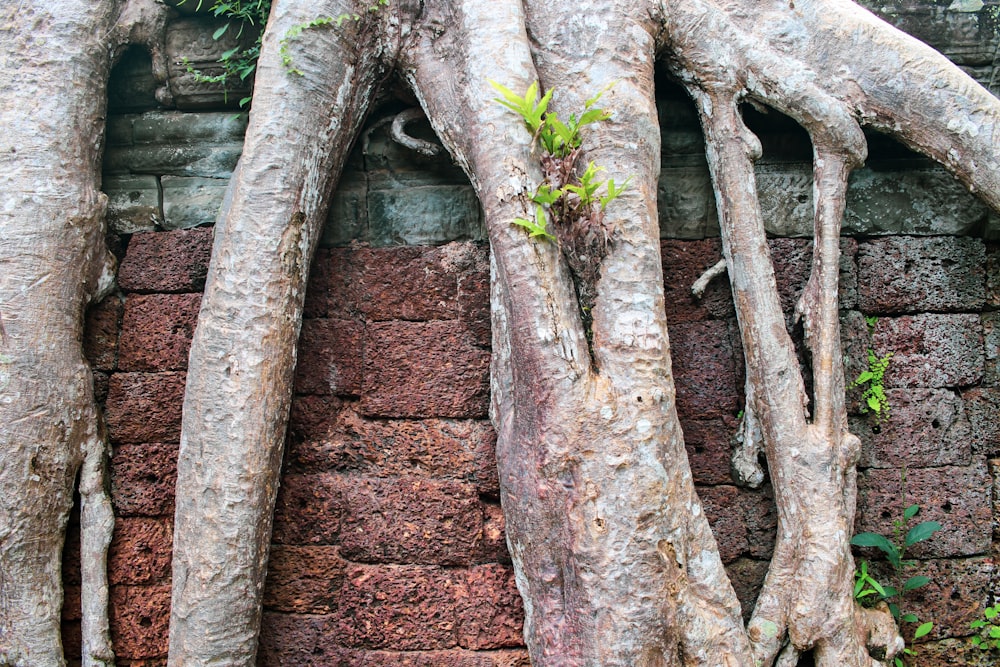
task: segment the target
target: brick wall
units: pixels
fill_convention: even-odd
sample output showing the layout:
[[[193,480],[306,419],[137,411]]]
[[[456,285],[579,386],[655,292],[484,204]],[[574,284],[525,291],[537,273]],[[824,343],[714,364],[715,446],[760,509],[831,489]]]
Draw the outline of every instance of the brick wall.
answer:
[[[352,155],[311,272],[266,591],[260,665],[441,666],[481,667],[528,665],[521,638],[522,611],[507,556],[487,411],[489,354],[488,257],[478,208],[462,175],[449,162],[413,156],[376,134]],[[855,177],[841,264],[842,323],[849,380],[866,367],[866,349],[895,353],[886,379],[892,418],[882,423],[853,413],[851,429],[863,439],[857,529],[889,534],[903,504],[901,478],[905,469],[905,503],[922,506],[921,518],[939,520],[945,530],[911,551],[933,584],[909,596],[906,606],[936,626],[920,649],[920,665],[987,664],[968,644],[969,624],[999,593],[995,502],[1000,491],[1000,253],[998,220],[932,165],[890,148]],[[120,292],[89,311],[85,344],[112,444],[112,492],[117,521],[109,562],[113,642],[121,666],[165,664],[175,468],[187,357],[211,250],[211,221],[239,150],[244,123],[231,112],[152,109],[142,57],[133,54],[118,72],[115,88],[105,168]],[[719,244],[700,140],[687,103],[667,92],[661,102],[664,150],[660,195],[663,261],[678,405],[694,475],[737,593],[749,613],[772,551],[776,521],[771,491],[739,489],[729,477],[730,442],[743,403],[742,354],[726,281],[714,282],[700,302],[689,297],[689,284],[719,257]],[[774,235],[796,237],[808,231],[811,196],[800,136],[786,124],[761,121],[767,158],[759,169],[763,203]],[[808,275],[809,239],[776,237],[771,244],[784,305],[790,310]],[[67,655],[79,657],[79,538],[71,525],[65,559]],[[190,88],[180,99],[200,108],[220,103],[221,96]],[[849,404],[857,409],[861,393],[854,389]],[[863,316],[879,317],[871,329]]]

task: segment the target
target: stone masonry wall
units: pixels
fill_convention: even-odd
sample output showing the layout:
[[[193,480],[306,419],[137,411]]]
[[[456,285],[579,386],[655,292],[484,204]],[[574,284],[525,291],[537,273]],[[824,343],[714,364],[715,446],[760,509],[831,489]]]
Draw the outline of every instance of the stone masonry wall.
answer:
[[[489,356],[488,256],[478,206],[464,175],[446,160],[413,156],[375,131],[354,150],[331,209],[329,224],[311,270],[266,593],[259,665],[492,667],[528,665],[521,638],[522,611],[506,550],[487,409]],[[920,665],[996,664],[969,645],[969,623],[1000,597],[997,568],[1000,485],[1000,249],[1000,222],[940,169],[873,136],[870,166],[855,175],[845,232],[841,277],[843,332],[849,379],[867,367],[867,349],[894,354],[886,380],[892,413],[886,422],[853,413],[852,428],[863,440],[857,530],[890,534],[904,503],[921,505],[920,518],[939,520],[945,529],[911,551],[932,584],[908,596],[903,605],[936,626],[918,649]],[[235,96],[192,83],[181,68],[173,71],[177,110],[156,106],[145,56],[132,52],[115,72],[104,182],[111,201],[109,241],[119,254],[119,292],[89,311],[85,344],[112,444],[112,495],[117,520],[110,558],[112,636],[120,665],[165,665],[175,469],[187,356],[208,264],[215,211],[240,151],[245,119],[226,108]],[[678,403],[692,468],[725,561],[747,614],[768,566],[777,522],[770,490],[741,490],[729,477],[730,442],[743,404],[741,350],[728,285],[717,280],[699,302],[690,298],[689,284],[720,256],[714,207],[699,134],[689,104],[665,83],[660,98],[664,152],[660,194],[663,264]],[[780,119],[753,116],[767,153],[758,173],[783,302],[789,311],[809,271],[811,199],[807,144],[798,130]],[[896,7],[900,23],[929,13],[951,17],[953,56],[990,83],[969,12],[925,2]],[[79,539],[71,526],[65,558],[67,656],[79,658]],[[171,48],[211,63],[210,21],[185,17],[172,25]],[[860,390],[852,389],[849,405],[860,406]]]

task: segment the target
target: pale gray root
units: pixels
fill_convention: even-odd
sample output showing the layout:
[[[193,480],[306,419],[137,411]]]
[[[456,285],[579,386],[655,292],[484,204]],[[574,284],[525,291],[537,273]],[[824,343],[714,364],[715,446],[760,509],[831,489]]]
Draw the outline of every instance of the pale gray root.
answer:
[[[737,484],[750,488],[759,488],[765,480],[765,472],[759,458],[764,452],[764,442],[760,423],[756,413],[754,390],[752,384],[748,379],[745,383],[745,405],[740,423],[734,436],[734,446],[730,461],[732,477]]]
[[[84,442],[84,457],[80,472],[79,490],[81,498],[81,602],[82,666],[87,667],[113,666],[115,658],[111,644],[108,616],[109,586],[107,571],[107,555],[113,532],[115,519],[109,492],[108,463],[109,450],[105,433],[102,429]]]
[[[441,147],[435,143],[414,137],[406,133],[405,128],[406,124],[425,118],[423,111],[415,107],[401,112],[392,118],[390,136],[399,144],[423,155],[434,156],[440,153]]]
[[[701,276],[692,284],[691,291],[693,296],[698,299],[702,298],[704,293],[711,281],[720,276],[726,272],[726,263],[725,259],[720,259],[716,264],[705,270]]]
[[[183,666],[210,664],[249,665],[254,664],[270,538],[308,270],[325,216],[330,195],[383,72],[382,61],[392,59],[400,20],[395,6],[374,12],[346,1],[330,0],[318,4],[279,0],[273,5],[257,70],[256,93],[242,157],[216,226],[213,255],[190,357],[179,455],[174,538],[169,664]],[[290,28],[321,16],[361,13],[361,21],[311,28],[287,44],[297,75],[283,65],[278,44]]]
[[[60,633],[62,548],[77,473],[88,452],[101,449],[91,375],[81,348],[84,309],[88,301],[106,290],[113,273],[105,245],[103,219],[107,198],[99,191],[100,151],[104,129],[105,91],[110,62],[107,38],[118,11],[116,2],[70,1],[30,3],[7,2],[0,6],[0,41],[4,45],[0,68],[0,188],[4,195],[0,216],[0,422],[0,587],[0,664],[36,667],[64,666]],[[99,530],[87,530],[85,538],[98,555],[84,570],[85,617],[96,661],[111,657],[101,627],[106,626],[105,585],[100,570],[107,515],[98,502],[88,506],[88,520],[97,512]]]

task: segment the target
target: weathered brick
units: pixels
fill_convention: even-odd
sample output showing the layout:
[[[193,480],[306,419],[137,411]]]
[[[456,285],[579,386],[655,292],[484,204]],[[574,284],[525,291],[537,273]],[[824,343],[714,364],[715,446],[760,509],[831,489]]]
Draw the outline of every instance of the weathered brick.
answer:
[[[136,294],[128,297],[125,303],[119,357],[119,367],[125,371],[153,371],[186,370],[188,361],[188,356],[201,302],[201,294]]]
[[[741,489],[740,501],[745,510],[745,517],[749,554],[753,559],[769,559],[772,555],[776,537],[778,517],[773,490],[766,483],[762,488],[755,490]]]
[[[987,246],[986,253],[986,306],[992,309],[996,309],[1000,308],[1000,244],[992,243]]]
[[[108,394],[110,377],[107,372],[97,371],[92,372],[93,377],[94,399],[98,404],[102,405],[106,403]]]
[[[120,327],[123,307],[122,302],[115,294],[87,310],[83,346],[84,353],[93,369],[107,371],[115,370],[117,364]]]
[[[959,638],[950,638],[935,642],[931,642],[918,645],[915,648],[920,667],[953,667],[958,664],[967,667],[996,667],[996,654],[992,651],[986,651],[972,644],[971,637],[961,637]]]
[[[873,339],[873,346],[877,354],[893,353],[893,358],[885,377],[885,385],[891,387],[951,387],[975,384],[982,378],[984,366],[983,331],[978,315],[957,314],[953,315],[923,314],[893,318],[880,318],[876,324]]]
[[[458,281],[457,303],[459,318],[472,334],[477,345],[487,347],[491,345],[491,323],[489,249],[486,245],[473,245],[470,251],[463,251],[463,244],[456,243],[443,247],[443,251],[454,246],[461,252],[449,252],[443,256],[442,263],[447,267],[454,267]]]
[[[263,605],[269,609],[288,612],[324,614],[336,610],[338,593],[343,583],[345,563],[340,557],[337,548],[332,546],[295,546],[273,545],[270,553]]]
[[[361,309],[370,321],[405,320],[431,320],[456,319],[458,315],[457,299],[458,283],[456,274],[442,266],[442,250],[432,247],[396,247],[392,248],[363,248],[357,252],[357,261],[363,265],[361,296]],[[453,244],[449,247],[463,247],[472,250],[472,244]]]
[[[900,603],[901,611],[913,613],[922,621],[934,621],[934,627],[923,642],[970,634],[969,624],[981,615],[990,593],[990,579],[995,567],[989,558],[968,558],[919,561],[912,567],[904,570],[903,579],[919,575],[927,576],[931,582],[925,586],[906,593]],[[877,563],[873,569],[881,582],[894,582],[894,575],[885,563]],[[917,625],[904,623],[903,636],[909,642]]]
[[[363,326],[354,320],[308,319],[303,321],[300,338],[294,386],[297,393],[310,394],[360,395],[362,386]]]
[[[172,516],[174,511],[174,498],[176,483],[176,464],[178,453],[178,445],[174,443],[144,443],[116,446],[111,461],[111,479],[112,503],[117,516]]]
[[[257,666],[262,667],[322,667],[358,664],[348,659],[354,654],[338,645],[335,630],[336,619],[333,614],[323,615],[290,614],[265,611],[262,618]]]
[[[186,374],[182,372],[165,372],[161,373],[116,373],[111,376],[105,413],[110,439],[116,443],[155,442],[178,442],[180,436],[181,412]]]
[[[171,569],[172,543],[172,523],[170,519],[132,518],[118,517],[115,522],[113,539],[108,554],[108,575],[110,584],[158,584],[169,578]]]
[[[787,316],[791,315],[805,287],[811,272],[814,251],[812,239],[775,238],[769,239],[768,244],[774,269],[777,286],[782,307]],[[854,260],[859,248],[856,240],[845,238],[840,244],[839,279],[838,291],[841,309],[855,308],[857,303],[859,278]]]
[[[696,484],[706,485],[731,484],[733,480],[730,473],[731,441],[739,425],[734,417],[723,419],[699,420],[682,420],[682,426],[688,458]]]
[[[344,507],[340,538],[341,552],[344,557],[354,561],[452,565],[468,564],[474,561],[482,541],[483,517],[481,505],[473,486],[457,482],[429,480],[415,477],[384,479],[356,476],[339,476]]]
[[[345,646],[359,648],[386,648],[396,650],[427,650],[452,648],[457,646],[456,596],[464,587],[465,573],[461,570],[414,566],[350,566],[339,600],[335,632]]]
[[[525,650],[497,650],[485,652],[478,652],[459,649],[452,650],[403,652],[397,651],[367,651],[359,655],[358,667],[530,667],[530,661]]]
[[[982,309],[985,298],[985,250],[981,240],[967,237],[922,237],[891,236],[867,240],[860,245],[858,258],[860,309],[864,312],[886,314],[925,312],[968,312]]]
[[[954,465],[963,466],[969,464],[972,451],[970,445],[972,431],[964,410],[962,399],[953,392],[945,389],[891,389],[886,391],[890,407],[889,416],[878,422],[871,416],[851,419],[851,431],[858,435],[862,442],[861,467],[891,468]]]
[[[200,292],[204,287],[212,244],[212,228],[203,228],[156,233],[150,232],[132,235],[127,252],[118,272],[118,282],[122,289],[128,292]]]
[[[304,307],[304,317],[309,318],[330,317],[340,319],[356,319],[360,314],[359,297],[363,267],[357,257],[358,251],[353,248],[322,248],[317,250],[311,265]]]
[[[344,502],[342,497],[344,484],[338,476],[327,473],[313,474],[287,474],[283,475],[276,502],[272,540],[276,544],[296,545],[317,544],[336,544],[340,528]]]
[[[728,327],[726,321],[704,321],[678,324],[670,327],[671,347],[674,377],[677,393],[677,409],[681,418],[686,420],[728,417],[734,416],[738,412],[739,394],[734,351],[730,342]]]
[[[976,388],[963,393],[966,411],[971,427],[971,437],[972,451],[977,454],[992,456],[1000,455],[1000,388]]]
[[[418,322],[395,321],[369,324],[366,337],[362,401],[363,412],[368,415],[386,417],[427,417],[478,418],[486,416],[489,391],[488,377],[490,353],[475,346],[475,338],[461,323],[450,321]]]
[[[112,643],[116,656],[126,659],[154,658],[167,655],[170,606],[170,586],[130,586],[121,585],[110,587],[110,623]]]
[[[499,490],[495,459],[495,432],[487,421],[430,419],[418,420],[374,420],[359,416],[355,403],[324,396],[299,396],[293,402],[289,430],[287,462],[297,471],[352,471],[375,476],[416,475],[437,478],[473,481],[481,495],[498,496]]]
[[[703,508],[718,544],[720,555],[724,563],[731,563],[738,557],[747,553],[749,548],[747,528],[745,518],[745,509],[740,497],[740,491],[736,486],[722,485],[723,486],[701,487],[697,489],[702,502]]]
[[[483,536],[479,551],[476,556],[477,562],[493,562],[508,565],[512,562],[506,543],[505,528],[505,519],[501,507],[497,504],[483,503]]]
[[[499,565],[483,565],[468,569],[464,583],[465,595],[457,595],[459,604],[456,613],[458,642],[461,647],[474,650],[484,650],[522,646],[524,614],[521,599],[516,588],[514,574],[511,568]]]
[[[1000,387],[1000,312],[991,312],[982,314],[981,319],[983,330],[985,365],[982,384],[991,387]]]
[[[733,302],[727,276],[723,274],[710,283],[701,299],[696,299],[691,292],[692,285],[705,271],[721,259],[721,243],[717,238],[696,241],[668,240],[661,241],[661,251],[667,320],[673,333],[674,324],[711,319],[722,319],[734,316]]]
[[[991,520],[990,481],[985,459],[973,456],[973,464],[965,467],[916,468],[905,470],[905,505],[916,504],[922,509],[910,525],[923,521],[938,521],[943,528],[926,541],[918,543],[907,550],[907,555],[917,558],[941,558],[981,554],[989,551],[991,543]],[[893,536],[893,522],[901,519],[904,507],[901,497],[901,472],[895,469],[872,469],[859,476],[858,507],[855,524],[856,532],[872,532],[888,536]]]

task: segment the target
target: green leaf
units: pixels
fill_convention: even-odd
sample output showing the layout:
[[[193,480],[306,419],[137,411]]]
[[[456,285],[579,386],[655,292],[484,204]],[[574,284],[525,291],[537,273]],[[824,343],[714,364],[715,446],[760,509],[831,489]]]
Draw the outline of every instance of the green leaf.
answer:
[[[551,205],[557,201],[563,194],[561,190],[553,190],[549,185],[540,185],[531,199],[536,203],[546,205]]]
[[[520,226],[529,231],[529,238],[542,237],[552,241],[556,241],[555,237],[548,232],[544,209],[541,205],[536,205],[536,211],[535,222],[524,218],[514,218],[513,224]]]
[[[991,626],[988,632],[989,637],[995,639],[1000,638],[1000,627],[996,626]]]
[[[919,505],[913,504],[905,509],[903,515],[905,520],[909,520],[916,516],[920,509]]]
[[[984,615],[986,618],[991,620],[997,617],[1000,613],[1000,605],[988,607],[984,610]]]
[[[929,621],[922,624],[915,630],[914,635],[914,639],[918,639],[924,637],[933,629],[934,623]]]
[[[933,533],[942,529],[941,524],[935,521],[927,521],[919,524],[910,529],[907,533],[904,542],[907,547],[925,540],[931,537]]]
[[[979,629],[987,626],[987,622],[978,618],[970,623],[970,629]]]
[[[898,550],[886,537],[875,533],[867,532],[855,535],[851,540],[851,545],[862,547],[872,547],[883,551],[894,565],[898,564],[900,557]]]
[[[217,40],[221,38],[225,34],[231,24],[227,23],[215,30],[212,36],[213,40]]]
[[[903,586],[903,591],[905,592],[917,589],[930,583],[930,579],[925,576],[915,576],[908,579]]]
[[[903,614],[900,620],[902,622],[912,623],[918,621],[918,617],[912,613]]]

